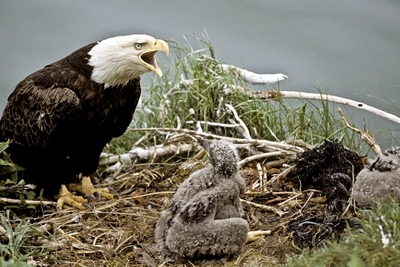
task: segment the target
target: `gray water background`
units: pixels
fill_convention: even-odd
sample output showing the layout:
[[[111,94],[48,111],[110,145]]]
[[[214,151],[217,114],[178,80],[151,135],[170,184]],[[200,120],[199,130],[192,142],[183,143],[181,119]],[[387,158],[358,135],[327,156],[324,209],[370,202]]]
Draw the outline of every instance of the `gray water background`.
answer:
[[[315,93],[314,84],[324,90],[328,87],[331,94],[360,101],[400,116],[400,0],[338,0],[334,1],[300,0],[273,1],[269,0],[203,0],[199,1],[179,0],[172,1],[162,0],[143,1],[129,0],[0,0],[0,115],[6,104],[6,100],[18,82],[31,73],[67,55],[83,45],[112,36],[136,33],[146,33],[159,38],[184,42],[183,36],[189,36],[194,33],[199,36],[206,30],[215,49],[217,57],[226,63],[236,65],[258,73],[286,73],[290,78],[280,84],[280,90],[296,90]],[[378,141],[386,147],[400,144],[400,126],[371,114],[348,108],[349,113],[360,128],[366,127],[378,136]],[[142,84],[145,89],[149,86],[155,75],[145,74]],[[257,86],[256,90],[267,90],[272,86]]]

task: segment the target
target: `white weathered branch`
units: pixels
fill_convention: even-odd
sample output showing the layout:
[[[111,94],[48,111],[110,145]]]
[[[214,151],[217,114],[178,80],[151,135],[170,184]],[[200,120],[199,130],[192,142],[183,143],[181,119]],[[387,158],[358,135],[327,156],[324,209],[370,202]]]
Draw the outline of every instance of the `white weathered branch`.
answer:
[[[267,85],[282,81],[288,78],[288,76],[284,74],[280,73],[274,74],[259,74],[243,69],[239,68],[235,66],[225,64],[221,64],[222,69],[226,71],[230,71],[234,73],[240,77],[245,81],[252,84],[262,84]]]
[[[0,197],[0,202],[12,204],[18,204],[20,205],[24,203],[28,205],[52,205],[56,206],[57,203],[52,201],[45,201],[29,200],[25,200],[15,199]]]
[[[365,141],[373,150],[378,157],[383,155],[382,149],[376,141],[376,140],[372,133],[371,133],[367,131],[364,132],[357,128],[350,125],[350,124],[345,117],[341,108],[339,106],[338,111],[343,121],[348,128],[355,132],[359,134],[361,139]]]
[[[119,164],[114,167],[108,171],[121,167],[120,162],[128,164],[133,160],[142,160],[151,158],[155,155],[159,157],[167,155],[179,154],[188,152],[194,150],[198,148],[198,143],[186,143],[184,144],[180,144],[178,145],[174,144],[153,146],[146,149],[142,148],[135,148],[125,154],[119,155],[114,155],[110,154],[102,153],[99,164],[99,166],[114,164]]]
[[[174,154],[179,154],[188,152],[198,148],[198,144],[192,143],[185,143],[183,144],[175,145],[177,144],[162,145],[150,147],[148,149],[136,148],[130,151],[131,158],[135,158],[146,159],[152,158],[155,154],[158,156],[162,156]]]
[[[210,122],[202,121],[198,121],[200,124],[210,126],[226,128],[233,128],[240,127],[240,125],[238,124],[228,124],[220,123]],[[186,121],[186,124],[194,124],[194,121]]]
[[[166,100],[167,105],[170,105],[171,101],[171,98],[174,93],[175,95],[175,92],[180,90],[182,86],[183,87],[187,87],[190,86],[194,84],[194,81],[192,80],[182,80],[177,84],[172,87],[164,96],[164,97]]]
[[[245,139],[252,139],[249,131],[248,128],[243,121],[244,120],[241,120],[237,112],[233,106],[229,104],[225,104],[225,105],[233,114],[236,120],[240,125],[244,132],[243,134],[244,134]]]
[[[280,149],[287,150],[300,153],[304,151],[304,149],[300,147],[284,143],[277,142],[265,140],[255,139],[244,139],[229,137],[222,136],[214,134],[206,133],[199,133],[193,130],[186,129],[166,128],[133,128],[128,131],[147,131],[178,132],[182,132],[191,135],[199,137],[206,138],[221,139],[229,141],[233,143],[245,144],[260,145],[270,146],[271,147]]]
[[[259,92],[250,90],[241,86],[227,85],[226,93],[229,93],[229,87],[231,86],[245,93],[251,98],[264,99],[270,99],[275,100],[281,98],[310,99],[334,102],[367,111],[374,114],[400,124],[400,117],[378,109],[363,103],[356,101],[331,95],[311,93],[288,91],[283,91],[277,92],[273,91],[265,92]],[[266,84],[266,85],[284,80],[289,77],[281,73],[275,74],[257,74],[247,70],[239,68],[235,66],[226,64],[220,64],[222,70],[233,72],[247,82],[254,84]],[[174,86],[165,96],[168,102],[173,94],[183,86],[187,87],[194,84],[194,80],[183,80],[183,81]]]
[[[201,125],[201,124],[197,119],[196,114],[193,108],[191,108],[190,107],[189,112],[192,117],[193,121],[196,125],[196,128],[198,133],[202,133],[203,131]]]
[[[252,161],[269,157],[280,156],[296,155],[295,154],[294,152],[278,151],[276,152],[271,152],[259,154],[252,156],[250,156],[244,159],[239,162],[239,166],[242,166],[246,164],[251,161]]]
[[[260,92],[242,88],[241,90],[245,92],[249,97],[254,98],[266,100],[276,100],[280,98],[308,99],[317,100],[328,101],[337,103],[353,107],[359,109],[367,111],[374,114],[392,121],[400,125],[400,117],[360,102],[349,99],[344,98],[331,95],[312,93],[299,92],[291,91],[278,91],[280,92],[272,91]]]
[[[279,215],[280,216],[282,216],[288,212],[284,212],[274,207],[260,204],[249,201],[242,199],[240,199],[240,201],[246,204],[259,208],[263,210],[271,211]]]

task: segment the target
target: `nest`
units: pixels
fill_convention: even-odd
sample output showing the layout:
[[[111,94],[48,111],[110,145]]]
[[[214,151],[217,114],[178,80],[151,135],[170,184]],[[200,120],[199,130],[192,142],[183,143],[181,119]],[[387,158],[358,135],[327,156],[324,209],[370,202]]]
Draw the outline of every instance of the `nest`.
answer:
[[[299,248],[320,246],[325,241],[338,237],[354,214],[349,205],[349,200],[352,183],[349,177],[354,177],[362,166],[361,159],[358,155],[345,149],[339,142],[327,142],[321,147],[308,151],[298,146],[292,146],[305,152],[296,155],[290,151],[271,152],[272,148],[267,146],[259,146],[252,140],[249,145],[239,144],[241,155],[246,158],[241,161],[241,175],[246,179],[247,191],[242,197],[243,205],[251,230],[269,230],[273,233],[253,243],[247,244],[242,252],[229,262],[239,267],[251,263],[255,266],[274,266],[284,263],[287,255],[297,252]],[[43,237],[32,238],[27,242],[43,248],[46,256],[33,256],[30,262],[37,266],[176,266],[179,264],[166,261],[153,253],[151,248],[154,243],[154,230],[161,211],[167,208],[168,204],[179,184],[194,171],[205,166],[207,160],[203,151],[198,151],[198,147],[193,145],[192,157],[181,163],[165,164],[153,157],[151,163],[137,163],[114,173],[107,173],[98,186],[114,187],[120,198],[112,201],[103,201],[92,203],[93,210],[81,211],[68,208],[60,212],[55,212],[50,206],[42,207],[45,214],[31,219],[30,226],[43,233]]]

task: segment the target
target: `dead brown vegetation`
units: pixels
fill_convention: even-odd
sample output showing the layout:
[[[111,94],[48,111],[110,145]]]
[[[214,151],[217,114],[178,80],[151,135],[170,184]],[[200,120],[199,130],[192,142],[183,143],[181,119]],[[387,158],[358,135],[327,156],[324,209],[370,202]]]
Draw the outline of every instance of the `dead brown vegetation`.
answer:
[[[97,186],[112,186],[121,198],[115,200],[91,203],[93,210],[81,211],[68,208],[60,212],[52,212],[35,219],[31,226],[44,233],[46,237],[28,241],[39,246],[44,246],[47,257],[33,257],[31,262],[39,266],[206,266],[211,263],[193,263],[179,264],[165,261],[152,252],[154,229],[161,211],[165,209],[179,184],[194,171],[204,166],[207,162],[207,157],[201,152],[194,151],[190,159],[181,163],[171,164],[162,163],[160,159],[153,158],[151,163],[139,163],[126,167],[122,171],[111,174]],[[212,265],[229,266],[278,266],[284,263],[287,255],[300,252],[300,248],[319,246],[326,239],[331,239],[343,233],[346,223],[354,214],[348,195],[337,194],[337,197],[326,192],[349,186],[334,184],[330,185],[318,180],[319,175],[315,175],[315,170],[326,171],[321,177],[331,177],[326,173],[329,168],[333,169],[332,157],[341,157],[337,164],[343,164],[343,160],[361,160],[356,154],[344,149],[340,143],[327,142],[323,147],[301,153],[293,162],[293,155],[283,155],[257,159],[241,165],[241,174],[246,179],[247,191],[242,197],[243,204],[251,230],[271,230],[272,234],[252,243],[246,245],[243,251],[230,261]],[[341,172],[354,176],[356,174],[350,165],[334,171]],[[243,158],[249,149],[241,149]],[[322,161],[326,165],[328,161],[332,163],[328,166],[323,166]],[[312,174],[313,184],[309,182]],[[253,152],[257,148],[252,146]]]

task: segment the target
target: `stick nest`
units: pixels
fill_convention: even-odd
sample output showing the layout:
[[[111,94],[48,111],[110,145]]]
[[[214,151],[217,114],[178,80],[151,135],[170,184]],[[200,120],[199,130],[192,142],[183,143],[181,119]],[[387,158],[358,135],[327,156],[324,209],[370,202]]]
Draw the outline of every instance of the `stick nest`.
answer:
[[[271,230],[273,234],[253,243],[247,244],[242,252],[223,266],[243,266],[251,262],[253,266],[275,266],[284,263],[287,255],[297,252],[299,248],[320,246],[326,240],[337,238],[345,229],[346,222],[351,222],[355,212],[351,207],[351,191],[352,181],[362,166],[361,158],[356,154],[345,149],[339,142],[327,142],[319,148],[308,150],[295,156],[291,153],[275,154],[265,153],[265,147],[261,148],[253,141],[248,145],[239,144],[242,158],[247,157],[250,151],[265,155],[267,158],[254,157],[257,160],[245,161],[241,167],[241,173],[247,183],[247,192],[242,198],[247,220],[251,230]],[[116,173],[108,173],[98,186],[112,186],[121,198],[114,200],[91,203],[93,210],[79,211],[68,208],[58,213],[50,206],[43,206],[44,215],[31,218],[29,226],[41,232],[43,236],[34,236],[25,242],[42,248],[45,256],[32,256],[30,262],[39,266],[180,266],[176,263],[166,262],[150,252],[154,241],[154,228],[161,211],[167,208],[170,200],[181,182],[194,171],[205,166],[208,158],[197,148],[186,161],[170,164],[162,163],[162,159],[151,158],[151,163],[137,163],[124,168]],[[2,236],[3,242],[8,238]]]

